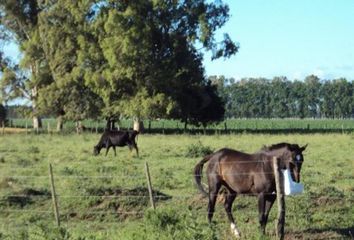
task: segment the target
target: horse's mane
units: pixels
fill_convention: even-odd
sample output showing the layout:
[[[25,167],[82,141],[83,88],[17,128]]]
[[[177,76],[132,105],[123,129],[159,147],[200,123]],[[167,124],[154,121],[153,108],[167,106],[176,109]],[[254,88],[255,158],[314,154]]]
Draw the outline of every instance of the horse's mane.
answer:
[[[282,143],[275,144],[268,146],[264,145],[262,148],[262,150],[269,151],[278,149],[286,147],[289,149],[291,149],[293,146],[293,144],[289,144],[289,143],[282,142]]]

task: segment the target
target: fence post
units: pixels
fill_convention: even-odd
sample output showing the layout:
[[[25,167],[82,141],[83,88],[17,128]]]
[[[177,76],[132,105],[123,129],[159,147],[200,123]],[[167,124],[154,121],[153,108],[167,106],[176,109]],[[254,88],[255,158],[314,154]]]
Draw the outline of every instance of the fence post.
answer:
[[[25,124],[26,136],[28,133],[28,125],[27,120],[26,118]]]
[[[285,215],[285,208],[284,187],[284,180],[283,176],[279,167],[279,160],[277,157],[273,157],[273,167],[275,179],[276,187],[277,203],[278,207],[277,224],[276,231],[277,239],[283,240],[284,239],[284,235]]]
[[[50,122],[48,122],[47,127],[48,135],[50,132]]]
[[[2,121],[2,135],[4,135],[5,131],[5,121]]]
[[[155,211],[155,204],[153,194],[150,175],[148,164],[149,163],[145,162],[145,168],[147,180],[148,185],[148,189],[149,193],[150,201],[152,207]]]
[[[55,190],[54,179],[53,175],[52,166],[53,165],[49,164],[49,173],[50,177],[51,191],[52,198],[54,211],[55,218],[57,226],[60,227],[59,211],[58,206],[57,198]]]

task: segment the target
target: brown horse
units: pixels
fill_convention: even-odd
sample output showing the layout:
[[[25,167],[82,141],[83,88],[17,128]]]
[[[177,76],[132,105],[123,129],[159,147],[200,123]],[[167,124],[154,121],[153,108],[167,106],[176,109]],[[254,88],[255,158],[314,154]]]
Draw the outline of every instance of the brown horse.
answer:
[[[303,157],[302,152],[306,149],[307,145],[300,147],[296,144],[280,143],[267,147],[263,147],[260,151],[253,154],[249,154],[230,149],[225,148],[218,151],[205,157],[196,165],[194,171],[196,184],[198,188],[204,195],[209,196],[208,213],[208,219],[210,224],[214,213],[216,199],[219,191],[223,185],[226,189],[226,193],[224,207],[231,225],[231,231],[237,238],[241,235],[237,228],[231,211],[233,202],[238,194],[249,194],[258,196],[259,221],[262,233],[264,234],[267,221],[270,210],[276,198],[275,190],[276,192],[275,180],[272,162],[273,157],[279,158],[281,169],[289,169],[292,177],[294,181],[299,182],[301,166],[303,162]],[[208,161],[207,174],[209,193],[204,189],[201,182],[203,165]]]

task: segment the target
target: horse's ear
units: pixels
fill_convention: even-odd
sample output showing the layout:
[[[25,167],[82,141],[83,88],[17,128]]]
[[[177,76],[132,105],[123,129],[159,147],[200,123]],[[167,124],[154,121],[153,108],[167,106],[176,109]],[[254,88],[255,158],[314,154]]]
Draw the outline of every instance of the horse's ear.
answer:
[[[301,152],[305,150],[307,148],[308,144],[304,145],[304,146],[300,148]]]

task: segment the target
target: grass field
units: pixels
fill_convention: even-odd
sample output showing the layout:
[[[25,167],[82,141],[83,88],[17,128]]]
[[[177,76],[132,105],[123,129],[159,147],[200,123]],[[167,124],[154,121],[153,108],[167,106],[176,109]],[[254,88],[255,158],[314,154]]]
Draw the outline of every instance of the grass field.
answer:
[[[302,181],[305,186],[305,194],[286,198],[286,239],[352,239],[354,234],[354,134],[273,134],[187,135],[139,135],[138,142],[140,158],[129,152],[128,148],[118,148],[116,158],[111,151],[107,156],[92,156],[92,148],[99,139],[99,134],[67,135],[43,134],[37,135],[13,134],[0,136],[0,239],[124,239],[152,239],[233,239],[230,234],[228,221],[221,202],[217,204],[213,226],[208,225],[206,215],[207,199],[201,197],[193,183],[192,169],[204,153],[210,150],[228,147],[247,152],[257,151],[262,145],[285,141],[302,145],[308,143],[302,173]],[[256,198],[241,196],[235,200],[233,211],[244,239],[259,239]],[[49,162],[53,166],[55,185],[58,198],[61,227],[57,229],[54,217],[51,196],[48,169]],[[145,172],[145,161],[149,165],[157,208],[154,212],[150,207]],[[267,236],[261,239],[273,239],[275,234],[276,206],[272,209],[267,228]]]

